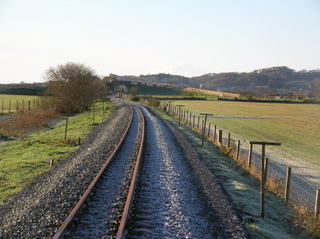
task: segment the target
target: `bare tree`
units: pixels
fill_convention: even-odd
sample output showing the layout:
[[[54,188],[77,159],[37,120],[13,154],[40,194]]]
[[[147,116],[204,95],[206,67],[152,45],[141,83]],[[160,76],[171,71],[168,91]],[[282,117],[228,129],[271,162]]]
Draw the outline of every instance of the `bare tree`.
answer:
[[[48,86],[49,94],[54,98],[57,108],[59,112],[67,113],[71,113],[82,112],[89,106],[96,101],[99,96],[104,92],[104,85],[100,79],[96,75],[94,71],[89,67],[85,65],[76,63],[67,63],[63,65],[59,65],[55,68],[52,67],[47,70],[46,74],[46,78],[48,81]]]

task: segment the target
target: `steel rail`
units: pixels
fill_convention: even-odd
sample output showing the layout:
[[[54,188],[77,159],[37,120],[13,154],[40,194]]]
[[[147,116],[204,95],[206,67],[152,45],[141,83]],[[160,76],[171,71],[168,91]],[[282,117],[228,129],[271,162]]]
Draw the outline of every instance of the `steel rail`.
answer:
[[[58,239],[62,238],[65,233],[67,229],[71,224],[77,214],[88,197],[90,193],[104,172],[111,162],[115,155],[119,150],[124,141],[125,137],[127,136],[128,132],[133,120],[133,111],[131,105],[130,108],[130,113],[131,111],[129,123],[122,137],[111,154],[106,161],[86,190],[79,200],[75,206],[61,225],[56,232],[52,239]]]
[[[143,150],[144,145],[145,129],[145,121],[144,116],[140,108],[141,107],[136,106],[140,117],[142,122],[142,128],[141,139],[138,153],[137,158],[134,169],[133,175],[131,180],[127,198],[120,222],[117,232],[116,237],[116,239],[122,239],[124,235],[126,225],[129,215],[129,211],[130,211],[134,195],[134,192],[137,181],[139,169],[140,167]]]

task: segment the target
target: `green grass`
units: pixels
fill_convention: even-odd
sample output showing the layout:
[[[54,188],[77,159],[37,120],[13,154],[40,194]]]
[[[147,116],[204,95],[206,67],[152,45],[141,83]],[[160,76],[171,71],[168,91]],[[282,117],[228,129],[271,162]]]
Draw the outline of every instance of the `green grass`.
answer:
[[[23,103],[24,105],[24,109],[28,109],[29,100],[30,102],[30,107],[33,108],[36,104],[37,99],[39,99],[39,97],[38,96],[20,95],[0,94],[0,113],[8,113],[9,111],[10,103],[11,101],[11,105],[10,112],[15,112],[17,108],[19,109],[23,109]],[[3,108],[2,106],[3,104]]]
[[[138,85],[134,85],[131,87],[134,87],[138,89],[137,95],[156,95],[161,96],[159,95],[165,96],[169,95],[170,96],[177,95],[181,95],[182,93],[180,90],[176,89],[169,88],[165,87],[152,86]]]
[[[211,95],[205,94],[198,92],[183,91],[183,94],[187,96],[197,97],[201,97],[205,98],[210,101],[213,101],[218,100],[218,96],[216,95]]]
[[[88,111],[69,118],[68,127],[68,142],[64,142],[65,120],[63,120],[57,124],[55,128],[50,130],[40,131],[20,140],[6,142],[0,145],[0,204],[4,202],[12,195],[22,190],[24,186],[33,181],[38,176],[50,170],[49,163],[49,159],[61,160],[67,157],[70,153],[75,151],[78,147],[78,139],[79,137],[83,139],[90,131],[93,127],[93,111]],[[95,105],[95,123],[101,123],[103,115],[102,112],[102,104],[101,102]],[[108,108],[107,115],[110,115],[112,108],[111,103],[104,103]]]
[[[260,218],[259,182],[236,164],[235,161],[226,156],[222,155],[217,147],[206,140],[205,147],[201,147],[201,136],[190,129],[190,128],[182,124],[179,125],[177,120],[160,110],[154,109],[159,115],[185,136],[197,152],[201,157],[203,163],[212,171],[220,185],[221,185],[232,201],[234,206],[238,209],[242,216],[244,223],[249,230],[252,237],[257,239],[274,238],[284,238],[301,239],[305,238],[312,239],[311,235],[304,230],[296,228],[292,225],[295,213],[291,208],[284,206],[283,199],[276,195],[270,192],[266,192],[265,197],[265,219]]]
[[[205,96],[199,96],[181,95],[138,95],[138,97],[145,98],[153,98],[163,100],[169,100],[167,101],[176,100],[196,100],[194,99],[201,100],[206,100]]]
[[[224,119],[213,118],[208,121],[214,123],[218,126],[248,140],[261,140],[282,142],[282,146],[271,150],[282,155],[288,155],[294,159],[306,161],[315,165],[320,166],[319,156],[320,152],[320,105],[312,104],[286,104],[264,103],[236,102],[212,101],[178,101],[173,104],[184,104],[186,109],[196,112],[205,112],[212,113],[219,116],[236,116],[273,117],[269,119],[234,119],[230,118]]]

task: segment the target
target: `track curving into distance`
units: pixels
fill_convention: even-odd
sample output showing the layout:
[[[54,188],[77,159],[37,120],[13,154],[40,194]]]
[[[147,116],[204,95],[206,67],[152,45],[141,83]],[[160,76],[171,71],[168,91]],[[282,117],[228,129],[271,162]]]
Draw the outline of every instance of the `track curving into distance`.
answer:
[[[127,135],[123,137],[123,143],[109,160],[100,178],[79,207],[81,209],[71,217],[68,217],[63,225],[67,225],[56,234],[54,238],[108,238],[204,238],[241,238],[232,236],[232,232],[225,234],[225,229],[219,220],[215,211],[208,202],[208,198],[199,186],[198,181],[189,163],[183,150],[172,132],[164,122],[150,112],[147,108],[140,106],[134,106],[131,126],[127,129]],[[72,219],[71,223],[67,222]]]
[[[72,217],[69,216],[53,238],[109,238],[115,236],[118,225],[118,222],[121,216],[125,200],[126,200],[129,182],[133,173],[134,167],[134,163],[136,160],[136,155],[140,145],[141,131],[141,120],[136,107],[132,107],[132,119],[131,123],[128,127],[126,134],[123,137],[123,142],[119,144],[119,147],[107,161],[104,169],[97,181],[88,192],[88,196],[74,208],[78,208]],[[69,222],[71,218],[72,222]]]

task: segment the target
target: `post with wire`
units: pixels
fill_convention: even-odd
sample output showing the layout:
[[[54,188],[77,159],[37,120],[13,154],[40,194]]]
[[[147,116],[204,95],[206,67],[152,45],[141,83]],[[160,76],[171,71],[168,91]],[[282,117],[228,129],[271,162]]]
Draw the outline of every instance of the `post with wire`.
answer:
[[[275,146],[280,146],[281,144],[282,143],[274,142],[255,141],[250,141],[250,144],[253,145],[262,145],[261,164],[261,173],[260,192],[260,214],[261,218],[264,218],[264,199],[265,193],[266,175],[266,170],[267,172],[266,166],[267,166],[265,162],[266,149],[266,145]]]
[[[178,118],[179,124],[180,126],[181,116],[181,108],[185,106],[183,105],[175,105],[177,106],[179,110],[178,111]]]
[[[204,116],[205,120],[204,118],[204,124],[202,128],[202,147],[204,144],[204,140],[205,136],[206,126],[208,116],[213,116],[213,114],[207,113],[200,113],[200,115]]]

